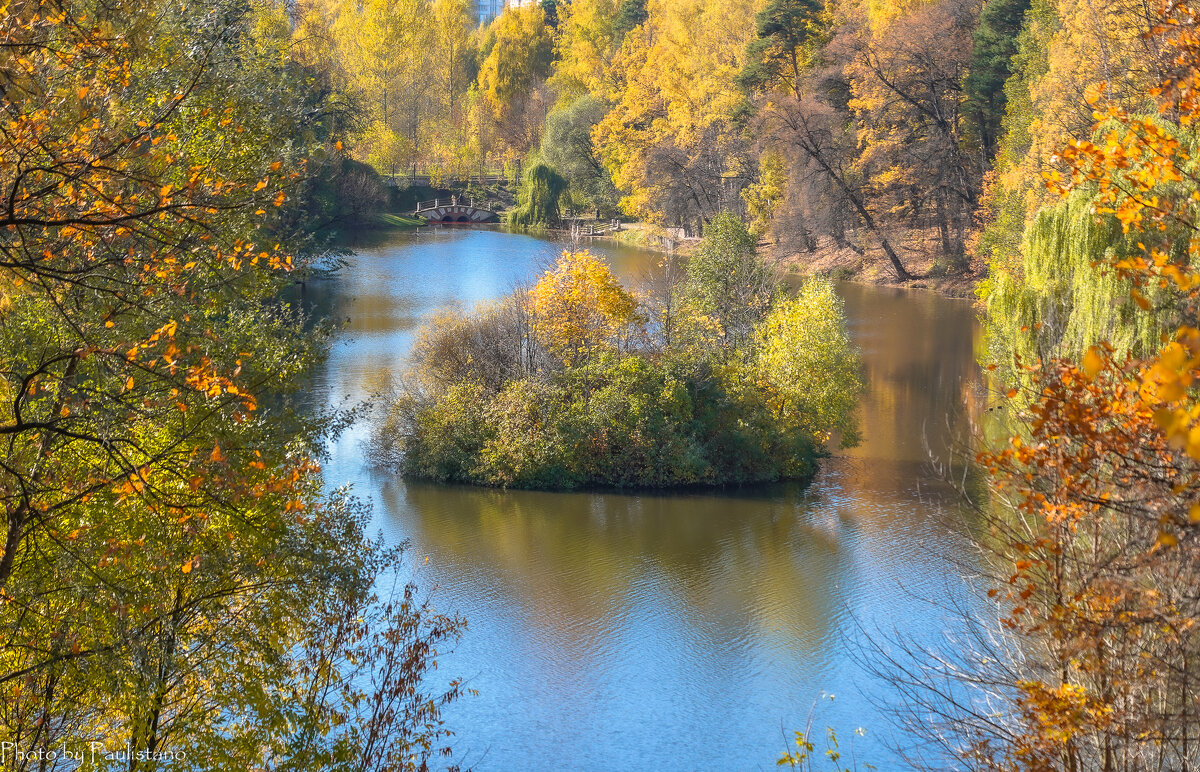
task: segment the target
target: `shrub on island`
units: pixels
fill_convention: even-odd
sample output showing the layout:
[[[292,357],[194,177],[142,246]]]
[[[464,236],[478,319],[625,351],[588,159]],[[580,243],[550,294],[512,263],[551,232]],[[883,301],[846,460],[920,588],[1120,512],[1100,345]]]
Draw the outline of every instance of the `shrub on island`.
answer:
[[[662,487],[735,484],[810,478],[833,433],[847,445],[855,440],[853,413],[861,387],[858,357],[849,340],[842,305],[830,281],[810,278],[789,298],[757,256],[741,222],[729,215],[715,219],[683,278],[637,299],[618,283],[602,260],[587,252],[565,252],[533,287],[466,313],[450,309],[439,314],[419,333],[406,383],[380,432],[381,444],[406,477],[437,481],[536,489]]]

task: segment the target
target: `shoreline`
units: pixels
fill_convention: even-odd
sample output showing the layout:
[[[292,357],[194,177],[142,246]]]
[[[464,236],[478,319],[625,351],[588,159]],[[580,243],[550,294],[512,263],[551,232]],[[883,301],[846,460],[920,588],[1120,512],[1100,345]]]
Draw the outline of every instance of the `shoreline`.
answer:
[[[786,275],[821,276],[866,285],[928,291],[947,297],[974,301],[979,283],[988,276],[983,261],[971,258],[966,271],[937,274],[935,259],[924,253],[910,254],[908,268],[915,275],[907,281],[897,281],[881,250],[875,248],[864,250],[862,254],[852,250],[817,249],[810,253],[792,251],[787,244],[760,242],[759,246],[768,260]],[[662,233],[658,227],[643,223],[627,223],[617,233],[583,237],[589,239],[597,239],[665,254],[686,255],[701,241],[696,237],[674,240]],[[675,246],[664,248],[662,241],[668,238]],[[567,230],[555,229],[550,232],[569,234]],[[622,239],[621,234],[633,234]]]
[[[803,275],[821,275],[862,284],[931,291],[943,296],[975,300],[980,283],[987,277],[987,265],[983,259],[967,255],[964,266],[953,268],[944,265],[936,250],[923,232],[900,233],[895,244],[902,252],[906,268],[913,276],[908,280],[899,280],[886,256],[878,245],[862,248],[849,245],[839,246],[825,238],[807,249],[799,248],[794,241],[778,242],[765,247],[768,259],[789,273]]]
[[[915,275],[907,281],[897,280],[882,251],[877,246],[859,250],[848,247],[839,248],[832,244],[820,244],[813,250],[797,250],[792,242],[760,242],[759,246],[766,258],[784,274],[804,277],[821,276],[865,285],[929,291],[946,297],[974,300],[979,283],[988,276],[983,260],[970,257],[966,271],[940,272],[937,259],[921,248],[906,250],[907,267]],[[642,222],[622,223],[620,230],[611,233],[578,236],[579,244],[595,240],[664,254],[686,256],[701,242],[699,237],[672,238],[662,227]],[[369,227],[381,230],[415,230],[432,225],[409,216],[382,212]],[[569,238],[573,232],[570,228],[545,228],[545,233]]]

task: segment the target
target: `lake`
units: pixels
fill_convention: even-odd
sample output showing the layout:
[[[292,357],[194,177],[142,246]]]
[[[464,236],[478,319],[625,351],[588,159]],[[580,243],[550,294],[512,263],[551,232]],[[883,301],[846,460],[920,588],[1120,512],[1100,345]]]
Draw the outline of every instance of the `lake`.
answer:
[[[850,644],[863,631],[900,629],[918,637],[937,637],[954,624],[927,602],[960,589],[974,559],[968,538],[972,520],[945,477],[972,486],[972,470],[946,462],[969,445],[971,420],[980,402],[975,350],[980,333],[971,304],[925,292],[842,284],[854,341],[862,351],[868,388],[861,407],[862,444],[826,460],[815,483],[665,494],[518,492],[407,483],[365,463],[371,422],[360,422],[330,446],[324,469],[329,486],[348,484],[374,507],[376,525],[390,541],[408,540],[413,575],[441,610],[465,615],[470,629],[454,653],[441,658],[440,677],[464,676],[479,694],[452,705],[446,714],[463,762],[481,770],[771,770],[796,728],[833,726],[846,756],[888,771],[898,763],[887,744],[888,724],[878,708],[895,698],[892,685],[863,671]],[[319,312],[344,321],[313,395],[327,404],[348,405],[385,391],[404,367],[415,329],[438,307],[455,303],[468,307],[535,279],[564,247],[551,241],[495,230],[424,230],[413,233],[374,233],[359,241],[346,269],[334,278],[312,282],[305,292]],[[662,256],[595,241],[591,246],[628,283],[653,273]]]

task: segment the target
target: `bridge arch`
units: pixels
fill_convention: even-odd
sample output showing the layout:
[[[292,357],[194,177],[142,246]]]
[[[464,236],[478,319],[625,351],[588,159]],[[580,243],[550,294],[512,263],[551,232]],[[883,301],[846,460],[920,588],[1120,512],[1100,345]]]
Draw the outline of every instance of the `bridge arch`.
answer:
[[[452,197],[448,199],[436,199],[432,201],[418,203],[413,215],[421,217],[430,223],[439,223],[460,224],[497,222],[499,218],[498,214],[483,207],[475,205],[473,201]]]

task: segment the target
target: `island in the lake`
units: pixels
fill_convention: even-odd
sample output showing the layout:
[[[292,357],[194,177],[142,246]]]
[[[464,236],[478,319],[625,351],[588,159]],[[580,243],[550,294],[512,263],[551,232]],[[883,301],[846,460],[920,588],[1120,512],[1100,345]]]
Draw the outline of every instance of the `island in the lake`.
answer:
[[[811,478],[831,436],[848,445],[855,441],[854,410],[862,387],[859,359],[849,340],[841,301],[828,279],[809,279],[790,295],[756,253],[755,240],[739,219],[725,213],[706,228],[705,239],[683,267],[667,266],[655,286],[637,296],[619,284],[603,260],[587,252],[565,252],[534,286],[468,312],[443,310],[420,332],[404,387],[378,434],[385,456],[410,478],[516,488],[657,487],[734,484]]]

